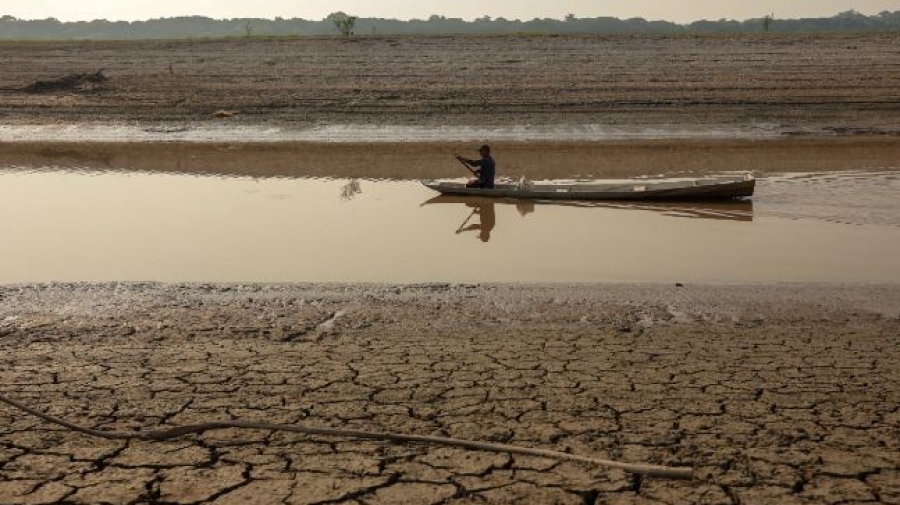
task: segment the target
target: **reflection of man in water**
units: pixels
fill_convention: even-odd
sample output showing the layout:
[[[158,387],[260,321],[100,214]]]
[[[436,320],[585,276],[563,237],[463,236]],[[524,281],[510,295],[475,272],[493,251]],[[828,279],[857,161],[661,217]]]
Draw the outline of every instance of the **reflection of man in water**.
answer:
[[[490,146],[485,144],[480,147],[479,152],[481,160],[472,160],[457,156],[458,160],[473,168],[473,172],[478,178],[468,182],[466,187],[475,188],[483,188],[490,189],[494,188],[495,172],[495,163],[490,153]]]
[[[495,226],[496,221],[494,203],[480,203],[467,203],[466,205],[473,208],[473,213],[479,215],[479,223],[469,225],[465,228],[461,228],[457,233],[472,230],[480,230],[479,237],[482,242],[489,242],[491,232]]]

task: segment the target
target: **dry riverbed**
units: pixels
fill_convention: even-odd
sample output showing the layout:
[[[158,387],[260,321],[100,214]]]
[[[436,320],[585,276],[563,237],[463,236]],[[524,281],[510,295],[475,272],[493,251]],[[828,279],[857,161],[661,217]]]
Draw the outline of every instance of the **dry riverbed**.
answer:
[[[897,134],[900,121],[898,36],[894,34],[867,35],[737,36],[675,37],[658,36],[365,37],[343,40],[339,38],[91,42],[0,43],[0,120],[3,124],[30,125],[101,123],[145,125],[155,132],[177,133],[187,125],[266,125],[290,128],[342,124],[367,125],[478,126],[603,124],[608,127],[669,126],[676,128],[765,128],[787,134]],[[101,68],[106,80],[87,79]],[[72,74],[83,74],[85,79],[72,79]]]
[[[62,418],[98,429],[129,430],[233,419],[447,436],[553,449],[617,460],[693,467],[693,480],[674,481],[546,459],[425,446],[257,431],[221,430],[160,443],[92,439],[0,404],[0,504],[79,503],[666,503],[900,503],[900,288],[896,285],[362,285],[30,284],[0,286],[0,394]],[[486,140],[495,144],[503,175],[537,178],[638,176],[750,170],[765,174],[842,171],[897,172],[900,113],[898,37],[888,34],[859,36],[621,37],[388,37],[107,42],[0,43],[0,168],[114,170],[247,176],[399,179],[461,175],[451,156]],[[888,213],[876,196],[861,213]]]
[[[99,429],[157,428],[206,421],[236,419],[447,436],[553,449],[619,460],[694,467],[693,481],[675,481],[538,458],[453,449],[257,431],[223,430],[161,443],[93,439],[44,422],[5,405],[0,408],[0,503],[391,503],[896,503],[900,498],[900,360],[896,352],[900,337],[900,289],[895,286],[779,285],[738,286],[584,285],[265,285],[53,284],[0,287],[0,393],[52,414]]]

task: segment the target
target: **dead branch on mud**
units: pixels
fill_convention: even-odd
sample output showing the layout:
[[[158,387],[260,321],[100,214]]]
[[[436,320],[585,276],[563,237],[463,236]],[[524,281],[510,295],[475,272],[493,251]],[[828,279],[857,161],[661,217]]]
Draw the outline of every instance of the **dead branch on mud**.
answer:
[[[178,438],[190,434],[199,434],[208,431],[233,428],[292,432],[305,434],[380,440],[403,443],[418,443],[451,446],[483,451],[525,455],[567,461],[574,461],[623,470],[629,473],[677,479],[691,479],[693,472],[691,468],[683,467],[669,467],[657,465],[633,463],[626,463],[550,450],[530,448],[498,443],[472,441],[447,437],[366,431],[335,428],[325,428],[243,421],[218,421],[173,427],[166,429],[123,432],[91,429],[49,415],[0,395],[0,401],[38,417],[45,421],[88,435],[107,439],[161,441]]]

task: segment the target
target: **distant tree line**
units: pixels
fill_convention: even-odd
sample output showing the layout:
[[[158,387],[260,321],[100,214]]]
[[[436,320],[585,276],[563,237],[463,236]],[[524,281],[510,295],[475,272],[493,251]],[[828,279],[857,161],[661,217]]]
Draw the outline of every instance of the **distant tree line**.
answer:
[[[225,37],[358,35],[447,34],[681,34],[869,32],[900,31],[900,10],[892,12],[886,11],[870,16],[851,10],[826,18],[777,19],[771,14],[741,21],[724,19],[695,21],[686,25],[665,21],[649,21],[642,18],[621,19],[613,17],[579,18],[571,14],[562,19],[545,18],[528,20],[482,17],[471,21],[434,15],[426,19],[401,20],[377,18],[357,18],[338,11],[319,21],[296,18],[259,19],[255,18],[217,19],[199,16],[164,18],[130,22],[105,20],[62,22],[54,18],[31,20],[18,19],[9,15],[0,16],[0,38],[9,40],[122,39],[219,38]],[[353,23],[341,25],[338,21],[351,18]]]

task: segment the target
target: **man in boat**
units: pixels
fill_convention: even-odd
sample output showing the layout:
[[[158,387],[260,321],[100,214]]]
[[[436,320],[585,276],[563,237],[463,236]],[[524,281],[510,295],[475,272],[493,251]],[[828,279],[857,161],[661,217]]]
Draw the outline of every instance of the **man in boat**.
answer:
[[[495,162],[490,153],[490,146],[486,144],[480,147],[479,152],[481,159],[477,160],[470,160],[457,155],[457,159],[469,167],[472,172],[477,178],[469,181],[466,187],[477,188],[493,189],[495,176]]]

